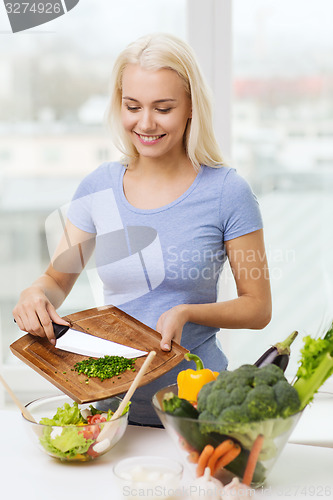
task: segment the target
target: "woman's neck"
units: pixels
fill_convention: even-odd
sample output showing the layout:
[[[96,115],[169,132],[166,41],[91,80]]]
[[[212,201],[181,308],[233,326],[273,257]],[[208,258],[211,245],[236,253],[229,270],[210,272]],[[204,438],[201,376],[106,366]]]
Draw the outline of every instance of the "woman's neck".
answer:
[[[188,157],[184,156],[184,159],[179,159],[175,163],[169,162],[162,162],[155,159],[139,158],[139,161],[131,163],[124,176],[123,181],[123,185],[124,193],[129,203],[137,208],[144,209],[154,209],[169,204],[178,198],[188,189],[198,175]]]
[[[185,153],[182,155],[178,155],[176,158],[168,156],[167,158],[156,158],[140,157],[129,164],[128,168],[132,173],[141,177],[150,178],[157,178],[164,179],[173,178],[179,175],[187,175],[195,172],[194,168],[190,160]]]

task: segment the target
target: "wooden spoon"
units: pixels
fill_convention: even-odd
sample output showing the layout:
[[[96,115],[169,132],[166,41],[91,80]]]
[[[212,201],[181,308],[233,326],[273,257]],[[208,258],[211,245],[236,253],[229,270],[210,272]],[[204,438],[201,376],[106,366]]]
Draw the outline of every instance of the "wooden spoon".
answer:
[[[23,404],[17,397],[12,390],[8,385],[0,373],[0,380],[11,398],[21,411],[24,417],[28,420],[34,423],[37,423],[33,416]]]
[[[156,354],[156,351],[151,351],[137,374],[125,395],[122,401],[117,409],[110,419],[104,426],[102,430],[98,436],[96,440],[96,446],[97,443],[107,439],[110,442],[117,427],[116,425],[112,425],[112,421],[113,421],[121,416],[125,408],[139,384],[147,369]]]

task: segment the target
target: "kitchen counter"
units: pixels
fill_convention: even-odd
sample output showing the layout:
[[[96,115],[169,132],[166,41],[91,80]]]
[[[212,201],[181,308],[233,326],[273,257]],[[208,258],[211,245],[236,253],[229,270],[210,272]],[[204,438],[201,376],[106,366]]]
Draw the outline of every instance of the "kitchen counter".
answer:
[[[93,499],[101,498],[111,500],[120,500],[122,497],[114,478],[112,469],[114,464],[125,457],[139,455],[162,455],[178,459],[177,451],[164,429],[129,426],[122,440],[107,454],[93,462],[83,463],[63,463],[44,454],[31,442],[19,411],[3,410],[0,414],[1,442],[0,462],[1,478],[0,486],[1,494],[14,500],[71,500],[80,498]],[[272,499],[276,498],[333,499],[333,448],[326,446],[316,446],[288,443],[275,465],[267,481],[266,485],[255,492],[251,490],[251,497]],[[186,495],[193,479],[185,467],[182,485],[176,500],[189,500]],[[138,498],[149,498],[143,495],[138,491]],[[201,500],[206,500],[204,494]]]
[[[332,423],[333,411],[333,394],[326,392],[320,392],[315,395],[314,401],[307,406],[304,410],[301,418],[289,439],[290,442],[300,444],[305,444],[319,446],[324,446],[333,448],[333,427]]]

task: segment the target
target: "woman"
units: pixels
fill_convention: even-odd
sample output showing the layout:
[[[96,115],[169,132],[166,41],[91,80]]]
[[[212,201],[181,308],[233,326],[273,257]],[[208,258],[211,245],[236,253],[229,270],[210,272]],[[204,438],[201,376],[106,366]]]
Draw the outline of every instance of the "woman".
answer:
[[[266,326],[271,316],[271,299],[260,212],[257,202],[247,183],[231,168],[225,167],[212,128],[212,110],[208,90],[192,51],[185,43],[170,35],[158,34],[144,37],[129,45],[119,56],[114,67],[109,119],[118,148],[124,153],[123,162],[105,163],[86,177],[80,185],[69,208],[65,234],[48,269],[32,286],[23,291],[13,313],[20,328],[38,336],[46,336],[55,343],[51,321],[65,324],[56,311],[71,290],[81,270],[67,246],[75,249],[79,243],[85,251],[81,253],[86,261],[96,243],[96,258],[99,274],[103,282],[105,303],[115,305],[161,333],[161,350],[170,350],[172,341],[176,341],[202,358],[207,367],[219,371],[227,368],[227,359],[216,343],[216,333],[221,328],[240,328],[260,329]],[[175,382],[178,371],[186,367],[186,361],[156,381],[138,390],[132,400],[131,417],[134,422],[153,425],[159,422],[150,405],[151,396],[158,388]],[[217,281],[227,257],[230,262],[237,288],[237,298],[217,303]]]

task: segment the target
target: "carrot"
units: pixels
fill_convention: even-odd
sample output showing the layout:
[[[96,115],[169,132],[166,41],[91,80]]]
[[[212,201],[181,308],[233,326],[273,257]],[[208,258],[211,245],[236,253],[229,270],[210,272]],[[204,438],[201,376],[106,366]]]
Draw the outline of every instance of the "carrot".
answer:
[[[212,474],[214,474],[220,469],[224,467],[230,463],[239,455],[241,451],[241,447],[240,445],[235,443],[232,448],[228,451],[217,461],[215,467],[213,472],[212,470]]]
[[[213,453],[209,459],[207,465],[210,469],[212,475],[214,472],[216,463],[219,458],[229,451],[234,447],[234,443],[235,442],[230,439],[224,440],[221,444],[216,447]]]
[[[260,452],[261,451],[264,440],[264,436],[260,433],[255,440],[252,446],[246,466],[244,473],[243,479],[243,483],[247,485],[248,486],[250,486],[257,463]]]
[[[214,447],[213,446],[208,444],[204,448],[199,457],[197,465],[196,473],[197,477],[201,477],[203,475],[209,459],[211,455],[212,455],[214,451]]]
[[[187,457],[187,460],[192,463],[198,463],[199,457],[200,456],[199,452],[198,452],[194,450],[192,451],[191,451]]]

